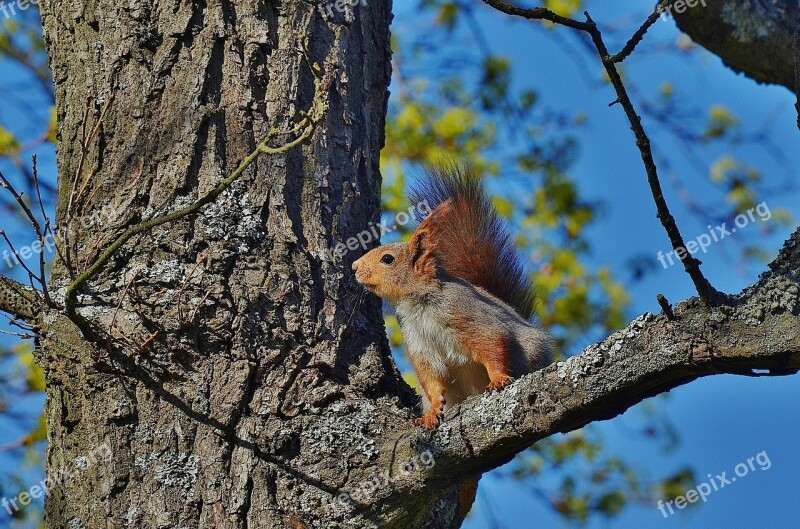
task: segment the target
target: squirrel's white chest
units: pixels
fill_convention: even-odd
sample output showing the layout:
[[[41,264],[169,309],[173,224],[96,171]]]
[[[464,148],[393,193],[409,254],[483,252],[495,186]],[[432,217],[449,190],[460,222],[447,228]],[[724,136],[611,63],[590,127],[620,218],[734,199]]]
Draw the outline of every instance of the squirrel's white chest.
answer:
[[[460,352],[456,338],[455,330],[443,324],[434,312],[423,304],[400,302],[395,308],[401,325],[401,329],[410,354],[422,356],[434,370],[443,375],[450,373],[453,367],[463,365],[469,361],[467,356]]]

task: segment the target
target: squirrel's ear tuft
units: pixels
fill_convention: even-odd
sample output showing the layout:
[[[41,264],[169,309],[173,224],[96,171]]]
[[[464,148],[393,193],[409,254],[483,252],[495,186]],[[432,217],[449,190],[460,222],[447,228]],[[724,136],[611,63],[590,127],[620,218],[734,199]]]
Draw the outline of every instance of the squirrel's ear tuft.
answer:
[[[435,246],[429,230],[422,227],[418,227],[413,234],[408,246],[411,265],[417,273],[425,276],[434,277],[436,270],[436,265],[434,257]]]

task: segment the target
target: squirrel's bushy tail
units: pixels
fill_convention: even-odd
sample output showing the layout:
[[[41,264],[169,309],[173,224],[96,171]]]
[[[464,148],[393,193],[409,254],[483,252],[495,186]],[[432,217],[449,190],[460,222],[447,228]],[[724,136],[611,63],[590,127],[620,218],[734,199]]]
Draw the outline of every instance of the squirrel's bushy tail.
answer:
[[[410,198],[413,204],[420,204],[426,201],[432,213],[420,224],[430,228],[430,235],[435,246],[437,262],[448,274],[458,277],[484,289],[513,307],[526,321],[533,315],[534,299],[532,286],[521,261],[518,251],[504,221],[500,217],[486,193],[480,180],[468,167],[454,166],[446,169],[429,169],[412,187]]]

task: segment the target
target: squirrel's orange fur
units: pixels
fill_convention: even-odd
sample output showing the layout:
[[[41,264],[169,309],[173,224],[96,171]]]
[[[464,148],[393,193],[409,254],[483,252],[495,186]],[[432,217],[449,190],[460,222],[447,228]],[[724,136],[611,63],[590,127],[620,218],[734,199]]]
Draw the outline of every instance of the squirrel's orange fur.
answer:
[[[453,406],[469,396],[483,391],[500,389],[517,377],[542,367],[551,360],[550,343],[546,334],[528,321],[532,312],[532,289],[509,235],[478,180],[463,169],[449,172],[430,172],[411,197],[418,202],[427,201],[432,211],[414,232],[409,243],[392,243],[372,250],[353,263],[356,279],[368,289],[394,305],[415,371],[425,394],[428,409],[414,423],[430,429],[437,425],[446,407]]]

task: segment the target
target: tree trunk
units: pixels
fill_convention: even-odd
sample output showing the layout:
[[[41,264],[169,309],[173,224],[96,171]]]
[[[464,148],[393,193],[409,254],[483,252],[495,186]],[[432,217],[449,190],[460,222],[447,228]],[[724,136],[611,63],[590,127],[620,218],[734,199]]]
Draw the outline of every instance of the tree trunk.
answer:
[[[52,483],[46,506],[47,528],[150,527],[291,528],[332,526],[329,499],[379,456],[374,438],[405,423],[414,400],[390,360],[378,300],[362,298],[348,270],[357,252],[329,260],[329,250],[378,220],[380,189],[379,161],[390,77],[390,2],[371,2],[325,12],[304,1],[180,2],[99,0],[43,3],[44,31],[56,87],[58,121],[59,225],[71,224],[70,243],[78,245],[70,264],[80,273],[123,228],[194,201],[229,175],[273,128],[292,128],[292,118],[314,102],[314,69],[304,57],[303,42],[307,38],[309,62],[319,62],[326,77],[326,117],[307,144],[279,155],[259,158],[241,179],[202,211],[134,237],[80,293],[77,311],[94,330],[90,341],[63,315],[52,310],[44,318],[39,359],[47,374],[48,474]],[[51,284],[62,299],[70,277],[66,266],[59,261]],[[86,200],[76,207],[72,190],[88,182]],[[85,152],[86,129],[103,120]]]

